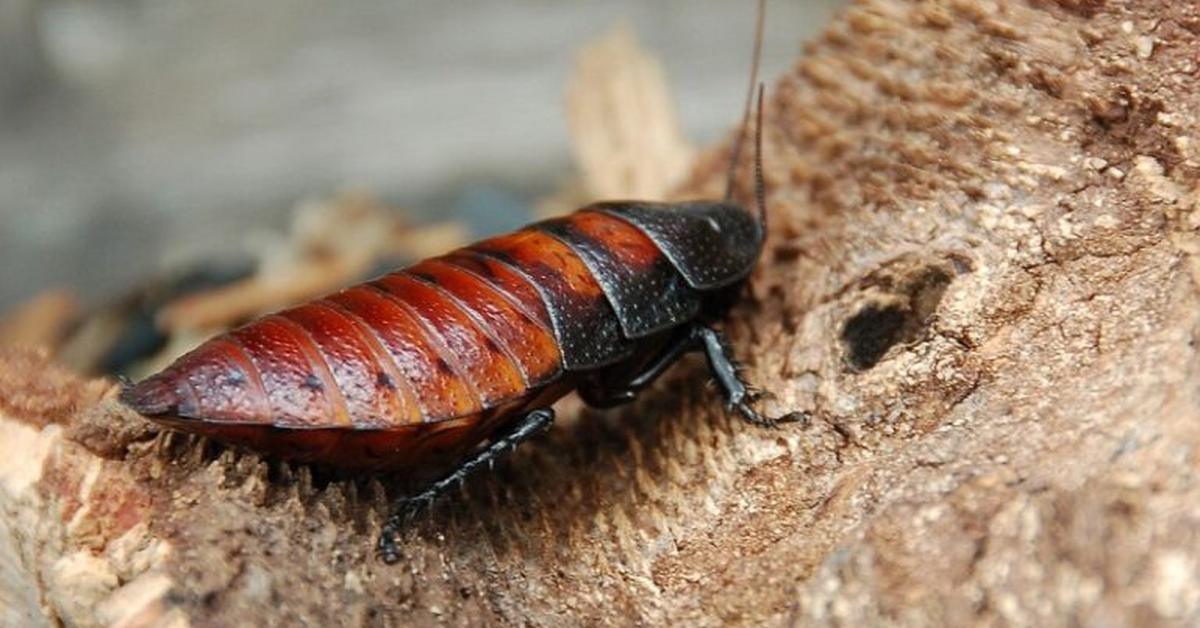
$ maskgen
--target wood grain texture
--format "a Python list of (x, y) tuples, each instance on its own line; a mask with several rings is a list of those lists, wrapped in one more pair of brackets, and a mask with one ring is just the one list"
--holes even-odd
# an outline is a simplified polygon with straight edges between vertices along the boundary
[[(604, 415), (565, 407), (560, 427), (436, 509), (403, 544), (403, 563), (388, 568), (370, 556), (389, 486), (375, 480), (334, 480), (176, 436), (154, 436), (125, 411), (77, 392), (89, 386), (36, 361), (6, 354), (1, 362), (0, 502), (11, 536), (1, 550), (8, 616), (52, 616), (87, 626), (135, 616), (195, 624), (403, 624), (968, 625), (1190, 625), (1200, 620), (1200, 491), (1194, 455), (1200, 445), (1200, 366), (1194, 344), (1200, 328), (1200, 240), (1197, 236), (1200, 16), (1188, 2), (862, 1), (842, 14), (771, 91), (765, 137), (772, 231), (748, 300), (731, 313), (726, 327), (753, 380), (776, 395), (766, 410), (809, 409), (813, 421), (768, 432), (726, 418), (697, 363), (677, 368), (630, 409)], [(719, 195), (728, 154), (717, 149), (701, 157), (687, 195)], [(752, 191), (750, 172), (743, 171), (739, 190)]]

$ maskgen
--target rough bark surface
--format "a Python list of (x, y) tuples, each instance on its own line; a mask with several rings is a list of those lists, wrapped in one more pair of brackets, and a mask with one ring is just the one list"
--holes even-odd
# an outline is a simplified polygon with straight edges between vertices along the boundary
[[(766, 432), (724, 416), (698, 362), (684, 364), (629, 409), (606, 414), (572, 410), (556, 430), (437, 508), (403, 543), (404, 562), (386, 567), (371, 556), (386, 490), (376, 480), (314, 481), (311, 472), (154, 431), (114, 403), (102, 384), (81, 382), (26, 353), (0, 358), (0, 558), (1, 623), (166, 625), (507, 624), (1092, 625), (1194, 624), (1200, 620), (1200, 395), (1195, 339), (1200, 326), (1197, 216), (1200, 12), (1188, 2), (865, 0), (846, 11), (771, 90), (765, 131), (772, 237), (748, 298), (727, 324), (751, 377), (775, 395), (768, 408), (811, 410), (811, 422)], [(718, 193), (725, 156), (716, 151), (703, 158), (689, 191)]]

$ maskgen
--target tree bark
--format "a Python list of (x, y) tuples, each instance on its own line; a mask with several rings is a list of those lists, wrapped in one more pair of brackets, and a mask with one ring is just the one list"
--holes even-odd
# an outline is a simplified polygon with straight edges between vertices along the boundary
[[(569, 407), (557, 429), (438, 507), (404, 539), (402, 563), (386, 566), (372, 555), (387, 490), (377, 479), (314, 479), (311, 471), (154, 430), (114, 402), (105, 382), (82, 382), (32, 354), (5, 352), (0, 367), (0, 622), (149, 625), (517, 624), (1080, 625), (1194, 625), (1200, 618), (1200, 390), (1197, 386), (1198, 287), (1197, 142), (1200, 13), (1192, 2), (863, 0), (842, 14), (769, 91), (765, 135), (771, 237), (747, 299), (729, 316), (727, 327), (752, 379), (771, 394), (768, 411), (808, 410), (812, 420), (768, 431), (726, 417), (699, 361), (683, 364), (628, 409), (604, 414)], [(686, 195), (720, 195), (728, 148), (703, 155)], [(751, 191), (750, 170), (741, 169), (742, 192)]]

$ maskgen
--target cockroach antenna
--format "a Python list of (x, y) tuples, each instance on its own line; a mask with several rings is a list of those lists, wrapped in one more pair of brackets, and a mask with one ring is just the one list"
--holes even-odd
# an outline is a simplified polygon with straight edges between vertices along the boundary
[(728, 201), (732, 199), (736, 168), (741, 152), (749, 122), (755, 87), (758, 83), (757, 76), (761, 55), (765, 15), (765, 0), (759, 0), (757, 7), (757, 15), (754, 45), (749, 84), (746, 94), (742, 123), (734, 144), (728, 171), (726, 191), (724, 200)]
[(763, 101), (764, 93), (764, 85), (759, 83), (758, 88), (756, 130), (755, 135), (755, 191), (756, 201), (759, 217), (759, 223), (763, 233), (766, 234), (767, 218), (765, 196), (765, 183), (762, 158)]

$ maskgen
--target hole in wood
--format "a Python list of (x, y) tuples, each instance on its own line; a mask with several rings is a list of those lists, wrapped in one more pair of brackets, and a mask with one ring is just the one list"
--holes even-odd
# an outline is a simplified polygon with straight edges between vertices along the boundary
[(883, 295), (877, 300), (866, 305), (846, 321), (841, 336), (845, 348), (846, 362), (852, 371), (865, 371), (875, 366), (893, 346), (916, 342), (924, 333), (953, 277), (950, 273), (939, 267), (933, 266), (924, 268), (910, 276), (895, 293)]

